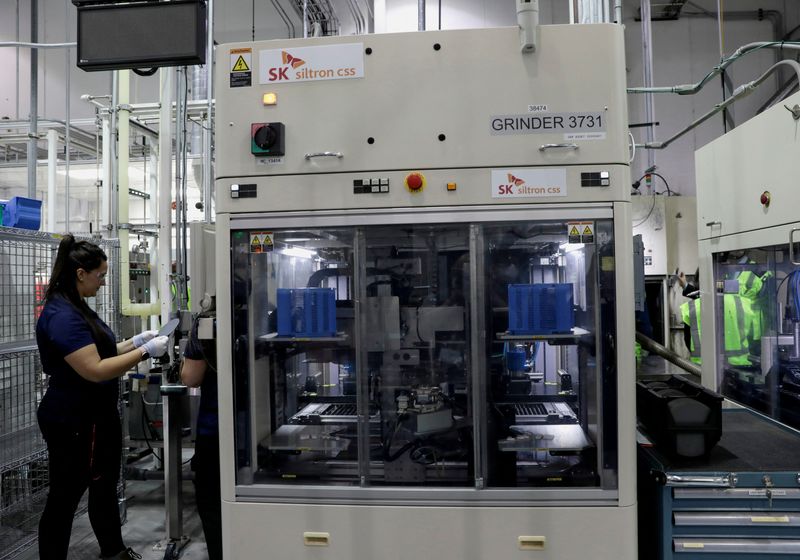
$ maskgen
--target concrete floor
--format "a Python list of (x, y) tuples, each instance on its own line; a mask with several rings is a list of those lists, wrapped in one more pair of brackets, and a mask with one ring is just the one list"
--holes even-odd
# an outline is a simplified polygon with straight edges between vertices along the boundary
[[(155, 480), (139, 481), (128, 481), (126, 490), (127, 504), (127, 522), (122, 529), (125, 544), (143, 556), (143, 560), (160, 560), (164, 558), (164, 551), (154, 550), (154, 546), (165, 538), (165, 506), (163, 481)], [(183, 481), (183, 534), (190, 539), (179, 558), (190, 560), (204, 560), (208, 559), (206, 546), (199, 517), (196, 513), (193, 484), (189, 481)], [(84, 514), (77, 517), (74, 522), (68, 560), (85, 560), (99, 558), (99, 549), (88, 519), (88, 515)], [(17, 560), (38, 560), (38, 547), (34, 547), (17, 557)], [(183, 471), (188, 474), (188, 470)]]

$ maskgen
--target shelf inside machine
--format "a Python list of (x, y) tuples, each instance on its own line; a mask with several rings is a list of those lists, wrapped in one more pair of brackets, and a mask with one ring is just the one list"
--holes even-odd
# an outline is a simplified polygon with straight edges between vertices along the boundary
[(552, 345), (563, 345), (576, 344), (580, 338), (584, 337), (591, 334), (588, 330), (578, 327), (573, 327), (570, 333), (546, 334), (512, 334), (506, 331), (497, 335), (497, 339), (501, 341), (545, 341)]
[(511, 425), (510, 429), (513, 435), (498, 441), (498, 446), (501, 451), (547, 451), (554, 454), (579, 453), (593, 446), (592, 442), (588, 439), (581, 426), (576, 424), (566, 425)]
[(279, 336), (277, 332), (274, 332), (258, 337), (258, 340), (271, 343), (289, 343), (289, 344), (301, 342), (306, 343), (343, 343), (348, 342), (349, 338), (346, 333), (338, 333), (334, 336), (308, 337)]

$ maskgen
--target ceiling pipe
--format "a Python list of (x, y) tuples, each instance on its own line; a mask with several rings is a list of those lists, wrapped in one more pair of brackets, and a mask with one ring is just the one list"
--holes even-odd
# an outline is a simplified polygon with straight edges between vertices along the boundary
[(800, 42), (771, 41), (773, 42), (756, 42), (747, 44), (741, 47), (730, 56), (712, 69), (701, 81), (694, 84), (684, 84), (664, 87), (638, 88), (627, 88), (627, 93), (635, 94), (658, 93), (675, 93), (679, 95), (692, 95), (698, 92), (715, 77), (720, 74), (735, 61), (747, 54), (764, 48), (796, 50), (800, 51)]
[[(29, 118), (29, 137), (27, 149), (28, 193), (28, 198), (36, 199), (36, 185), (37, 181), (36, 168), (38, 155), (38, 50), (34, 48), (30, 55), (30, 95)], [(30, 37), (32, 46), (38, 42), (38, 0), (30, 0), (30, 20), (31, 28)]]
[(794, 60), (783, 60), (769, 68), (769, 69), (756, 79), (740, 86), (734, 91), (733, 95), (721, 103), (715, 105), (713, 109), (694, 121), (685, 128), (666, 140), (661, 142), (653, 142), (637, 146), (648, 149), (664, 149), (673, 142), (723, 110), (736, 101), (749, 95), (771, 75), (784, 65), (788, 66), (794, 70), (799, 79), (800, 77), (800, 63)]

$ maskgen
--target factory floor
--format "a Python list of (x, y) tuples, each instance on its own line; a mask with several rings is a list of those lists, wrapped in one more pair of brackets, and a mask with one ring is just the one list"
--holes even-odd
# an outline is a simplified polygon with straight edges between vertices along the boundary
[[(165, 556), (164, 550), (154, 550), (154, 546), (166, 537), (164, 484), (162, 480), (129, 480), (126, 486), (127, 508), (127, 523), (121, 528), (125, 544), (141, 555), (143, 560), (162, 560)], [(191, 481), (183, 480), (183, 535), (190, 538), (179, 557), (183, 560), (206, 560), (208, 556), (200, 519), (195, 509), (194, 487)], [(76, 517), (73, 527), (68, 560), (87, 560), (99, 558), (99, 549), (88, 519), (88, 515), (84, 514)], [(38, 547), (34, 546), (14, 560), (38, 560)], [(136, 466), (145, 469), (150, 467), (146, 458), (144, 464), (138, 462)], [(184, 450), (185, 460), (191, 458), (192, 450)], [(191, 476), (187, 464), (183, 471), (185, 476)]]

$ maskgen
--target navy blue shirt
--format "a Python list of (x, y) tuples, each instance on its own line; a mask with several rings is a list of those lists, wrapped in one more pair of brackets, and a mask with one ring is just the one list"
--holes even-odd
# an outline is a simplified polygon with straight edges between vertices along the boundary
[(119, 391), (119, 379), (102, 382), (92, 382), (80, 376), (64, 359), (68, 355), (90, 344), (96, 344), (101, 360), (117, 355), (116, 340), (113, 331), (91, 310), (91, 315), (100, 327), (101, 332), (106, 335), (96, 340), (87, 320), (75, 306), (65, 298), (57, 296), (47, 301), (37, 322), (36, 337), (44, 373), (50, 376), (47, 391), (39, 407), (39, 415), (49, 420), (62, 422), (79, 421), (94, 421), (111, 416), (118, 417), (117, 406)]
[(197, 323), (195, 320), (184, 353), (185, 358), (206, 361), (206, 368), (202, 382), (200, 386), (201, 392), (197, 423), (197, 434), (204, 436), (217, 436), (219, 432), (218, 421), (218, 391), (217, 382), (215, 340), (202, 341), (198, 339), (197, 330)]

